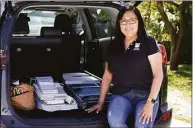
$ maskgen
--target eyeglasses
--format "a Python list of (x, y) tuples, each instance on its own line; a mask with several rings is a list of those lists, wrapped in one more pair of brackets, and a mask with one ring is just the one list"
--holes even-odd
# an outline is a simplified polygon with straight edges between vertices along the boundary
[(137, 18), (132, 18), (130, 19), (126, 19), (120, 20), (120, 24), (122, 25), (126, 25), (129, 21), (130, 24), (135, 24), (137, 22)]

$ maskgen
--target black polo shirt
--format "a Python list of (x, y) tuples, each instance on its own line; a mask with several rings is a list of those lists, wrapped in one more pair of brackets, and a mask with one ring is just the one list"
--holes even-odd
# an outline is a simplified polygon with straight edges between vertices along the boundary
[(148, 36), (142, 41), (136, 40), (130, 44), (128, 48), (125, 52), (115, 56), (108, 57), (107, 63), (110, 59), (111, 63), (111, 70), (113, 75), (112, 82), (114, 86), (112, 89), (112, 93), (115, 94), (122, 94), (127, 92), (131, 89), (140, 89), (145, 90), (148, 92), (150, 92), (151, 87), (153, 79), (153, 75), (150, 63), (148, 59), (148, 55), (151, 55), (160, 51), (158, 46), (154, 39), (152, 37)]

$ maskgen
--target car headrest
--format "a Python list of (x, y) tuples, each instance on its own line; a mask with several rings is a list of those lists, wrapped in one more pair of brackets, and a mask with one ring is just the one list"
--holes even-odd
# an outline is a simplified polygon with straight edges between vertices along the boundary
[(13, 33), (14, 34), (29, 34), (29, 24), (28, 23), (30, 20), (31, 19), (24, 14), (22, 13), (21, 12), (17, 19), (15, 23), (15, 27)]
[(43, 36), (61, 36), (62, 34), (62, 30), (58, 28), (50, 27), (42, 27), (41, 30), (40, 35)]
[(58, 15), (57, 15), (55, 19), (54, 26), (56, 28), (61, 28), (63, 33), (64, 31), (66, 35), (67, 34), (68, 34), (72, 32), (72, 22), (70, 17), (66, 14), (60, 14)]

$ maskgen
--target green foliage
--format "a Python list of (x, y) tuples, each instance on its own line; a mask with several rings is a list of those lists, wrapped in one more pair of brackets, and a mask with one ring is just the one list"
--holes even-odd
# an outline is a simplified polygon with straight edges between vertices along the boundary
[[(168, 60), (170, 60), (171, 42), (171, 36), (166, 28), (166, 26), (162, 19), (160, 14), (158, 11), (156, 1), (143, 1), (138, 7), (142, 15), (146, 27), (147, 33), (155, 38), (158, 42), (158, 43), (163, 44), (166, 48)], [(181, 33), (183, 35), (183, 39), (182, 44), (184, 44), (180, 46), (180, 50), (178, 63), (181, 64), (192, 64), (192, 6), (190, 3), (189, 5), (185, 7), (185, 15), (182, 16), (185, 17), (184, 22), (184, 24), (187, 26), (183, 28), (185, 32)], [(168, 18), (168, 19), (174, 28), (175, 31), (178, 39), (179, 36), (180, 28), (180, 14), (179, 8), (175, 7), (174, 5), (170, 4), (167, 2), (163, 2), (164, 8), (164, 10)], [(178, 4), (181, 4), (182, 1), (174, 1)], [(176, 44), (178, 42), (172, 42)], [(186, 2), (184, 1), (183, 1), (184, 3)]]
[(91, 9), (89, 10), (92, 15), (92, 19), (97, 21), (94, 22), (104, 22), (105, 21), (106, 22), (110, 20), (109, 17), (108, 13), (105, 11), (101, 9)]
[(175, 116), (176, 118), (177, 119), (184, 122), (189, 123), (191, 123), (191, 119), (190, 118), (177, 115)]
[(173, 26), (176, 30), (176, 33), (179, 33), (179, 27), (180, 19), (179, 14), (180, 16), (179, 11), (175, 6), (174, 6), (165, 2), (164, 3), (165, 11), (167, 15), (170, 22), (170, 24), (171, 22)]
[[(168, 32), (165, 26), (165, 24), (162, 20), (161, 16), (158, 11), (157, 8), (156, 2), (151, 1), (149, 2), (142, 2), (138, 7), (138, 8), (140, 11), (144, 20), (144, 21), (146, 28), (147, 31), (149, 35), (153, 36), (157, 41), (161, 42), (166, 41), (170, 41), (171, 39), (171, 37)], [(170, 22), (171, 22), (174, 27), (176, 27), (176, 31), (179, 31), (179, 12), (175, 6), (165, 3), (164, 5), (166, 13)]]

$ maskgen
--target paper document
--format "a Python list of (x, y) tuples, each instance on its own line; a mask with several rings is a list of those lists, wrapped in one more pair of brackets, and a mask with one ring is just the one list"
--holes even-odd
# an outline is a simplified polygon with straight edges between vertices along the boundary
[(50, 76), (46, 76), (44, 77), (35, 77), (36, 80), (42, 82), (53, 82), (53, 78)]
[(43, 101), (47, 104), (64, 104), (65, 101), (63, 100), (45, 100)]
[(56, 92), (59, 92), (54, 94), (52, 93), (42, 93), (42, 92), (36, 84), (34, 84), (34, 90), (35, 92), (41, 100), (62, 100), (63, 99), (64, 100), (66, 98), (67, 94), (63, 89), (63, 87), (58, 87), (57, 85), (56, 89), (59, 90)]
[(45, 104), (43, 100), (42, 102), (38, 97), (36, 100), (36, 106), (37, 108), (42, 110), (51, 112), (65, 110), (69, 110), (78, 109), (78, 107), (77, 103), (73, 104)]
[(39, 86), (41, 90), (50, 90), (55, 89), (55, 87), (54, 82), (41, 82), (37, 81), (37, 85)]

